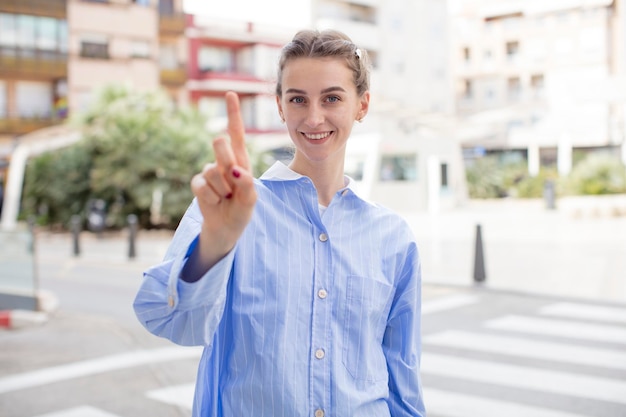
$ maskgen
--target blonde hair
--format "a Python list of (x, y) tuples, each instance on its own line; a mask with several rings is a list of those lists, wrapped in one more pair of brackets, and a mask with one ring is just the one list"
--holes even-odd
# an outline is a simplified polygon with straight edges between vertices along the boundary
[(277, 96), (282, 97), (282, 76), (285, 65), (290, 61), (299, 58), (323, 58), (328, 57), (343, 58), (349, 69), (353, 71), (353, 80), (359, 96), (369, 90), (370, 64), (369, 57), (366, 51), (356, 46), (349, 37), (340, 31), (332, 30), (300, 30), (294, 37), (291, 42), (284, 46), (279, 60), (276, 90)]

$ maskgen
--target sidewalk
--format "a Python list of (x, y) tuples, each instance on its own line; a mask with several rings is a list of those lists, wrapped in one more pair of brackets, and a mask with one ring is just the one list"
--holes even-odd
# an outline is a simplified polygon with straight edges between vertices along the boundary
[[(464, 208), (442, 212), (436, 215), (425, 213), (403, 213), (417, 238), (422, 260), (424, 298), (434, 298), (458, 290), (476, 287), (493, 290), (582, 299), (592, 301), (626, 304), (626, 217), (576, 218), (558, 210), (547, 210), (540, 200), (502, 200), (498, 201), (473, 201)], [(38, 231), (36, 242), (36, 255), (39, 269), (63, 261), (65, 266), (54, 273), (60, 275), (75, 269), (115, 269), (116, 273), (136, 277), (141, 276), (142, 272), (162, 259), (172, 236), (171, 231), (139, 231), (135, 245), (135, 258), (129, 258), (129, 242), (127, 232), (105, 233), (101, 239), (89, 232), (83, 232), (80, 237), (80, 255), (74, 257), (72, 235), (67, 233), (62, 234)], [(486, 276), (486, 281), (477, 286), (473, 279), (477, 225), (481, 226)], [(0, 313), (0, 327), (8, 327), (7, 320), (11, 322), (10, 312)], [(47, 310), (56, 308), (52, 295), (48, 294)], [(34, 323), (40, 323), (46, 320), (36, 315), (30, 320)], [(20, 312), (15, 312), (21, 319), (25, 316)]]
[(494, 201), (472, 201), (465, 208), (442, 212), (436, 215), (424, 213), (404, 214), (417, 237), (423, 264), (423, 280), (425, 284), (473, 285), (477, 224), (481, 229), (486, 276), (485, 288), (612, 302), (626, 304), (626, 216), (574, 216), (564, 210), (547, 210), (542, 200), (498, 200)]

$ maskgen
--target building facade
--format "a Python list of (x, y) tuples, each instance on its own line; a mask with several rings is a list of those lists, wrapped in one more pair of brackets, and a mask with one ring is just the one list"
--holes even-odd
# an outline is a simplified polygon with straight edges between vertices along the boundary
[(531, 174), (536, 175), (542, 167), (554, 166), (563, 174), (567, 174), (575, 160), (590, 151), (621, 152), (624, 146), (624, 108), (626, 85), (624, 81), (625, 2), (621, 0), (569, 0), (554, 2), (531, 0), (523, 2), (482, 0), (470, 3), (460, 2), (452, 17), (452, 65), (456, 86), (456, 108), (463, 127), (459, 132), (467, 159), (490, 152), (526, 160)]

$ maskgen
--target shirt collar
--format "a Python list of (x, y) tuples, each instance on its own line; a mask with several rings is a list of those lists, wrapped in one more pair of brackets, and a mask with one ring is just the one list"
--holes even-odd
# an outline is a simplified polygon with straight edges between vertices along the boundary
[[(290, 181), (297, 180), (304, 177), (304, 176), (292, 170), (286, 165), (280, 161), (276, 161), (259, 179), (263, 181)], [(344, 174), (344, 180), (348, 183), (344, 189), (348, 189), (358, 196), (358, 191), (356, 182), (348, 176)]]

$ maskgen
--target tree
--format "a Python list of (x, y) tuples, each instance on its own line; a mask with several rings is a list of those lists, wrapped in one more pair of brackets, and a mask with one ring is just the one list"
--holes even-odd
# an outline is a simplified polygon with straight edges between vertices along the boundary
[(48, 224), (67, 224), (72, 214), (83, 214), (90, 200), (103, 199), (107, 208), (107, 227), (123, 227), (129, 214), (136, 214), (142, 227), (175, 227), (193, 197), (189, 185), (190, 178), (213, 158), (209, 132), (205, 128), (205, 122), (198, 112), (192, 109), (177, 109), (163, 92), (137, 92), (121, 86), (110, 86), (102, 90), (93, 106), (73, 121), (82, 131), (83, 139), (71, 148), (39, 157), (30, 163), (26, 175), (23, 205), (23, 215), (36, 214)]

